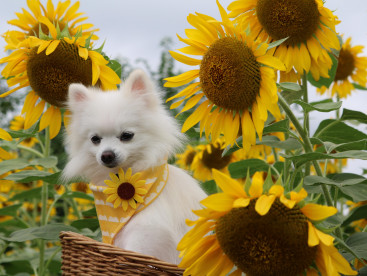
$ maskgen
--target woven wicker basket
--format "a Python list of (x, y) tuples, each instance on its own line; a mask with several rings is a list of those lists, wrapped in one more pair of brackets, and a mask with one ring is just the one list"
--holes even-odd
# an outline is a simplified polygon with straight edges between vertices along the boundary
[(99, 242), (79, 234), (72, 232), (61, 232), (60, 236), (62, 247), (62, 267), (63, 275), (150, 275), (182, 275), (184, 270), (179, 268), (175, 265), (164, 262), (152, 257), (129, 251), (124, 250), (111, 245)]

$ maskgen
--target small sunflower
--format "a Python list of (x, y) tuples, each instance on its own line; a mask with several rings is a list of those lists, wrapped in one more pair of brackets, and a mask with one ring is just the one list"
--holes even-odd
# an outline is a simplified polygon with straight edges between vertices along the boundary
[(186, 149), (185, 150), (182, 154), (177, 154), (176, 157), (176, 164), (180, 166), (182, 168), (186, 170), (191, 170), (191, 166), (195, 156), (197, 154), (197, 150), (193, 147), (191, 145), (187, 145)]
[(340, 43), (335, 30), (335, 25), (339, 23), (336, 16), (328, 9), (324, 5), (323, 0), (235, 0), (228, 7), (230, 17), (235, 18), (238, 23), (245, 29), (249, 28), (264, 41), (276, 41), (281, 39), (288, 38), (286, 41), (277, 47), (272, 49), (273, 55), (277, 57), (286, 65), (286, 71), (284, 72), (292, 77), (283, 77), (283, 79), (289, 78), (294, 80), (296, 75), (301, 75), (310, 71), (315, 80), (319, 80), (320, 76), (324, 77), (328, 77), (328, 71), (332, 66), (332, 60), (329, 55), (332, 49), (340, 50)]
[(130, 167), (125, 174), (121, 167), (117, 175), (110, 173), (111, 180), (105, 180), (105, 184), (110, 188), (106, 188), (103, 192), (108, 195), (107, 202), (114, 203), (114, 208), (118, 208), (121, 204), (125, 212), (129, 206), (135, 210), (137, 206), (136, 203), (143, 203), (144, 201), (143, 197), (148, 191), (144, 188), (145, 180), (140, 180), (141, 173), (137, 173), (132, 176), (132, 170)]
[(200, 80), (190, 84), (176, 95), (168, 99), (168, 101), (178, 98), (183, 98), (172, 104), (171, 108), (176, 108), (187, 99), (186, 103), (181, 112), (188, 110), (197, 105), (196, 109), (185, 121), (182, 129), (184, 133), (200, 121), (200, 133), (205, 132), (207, 139), (211, 134), (211, 141), (215, 141), (223, 133), (227, 145), (233, 145), (241, 130), (243, 137), (243, 147), (247, 152), (251, 145), (256, 145), (256, 132), (261, 140), (264, 124), (270, 111), (276, 118), (281, 115), (277, 104), (278, 98), (274, 71), (271, 67), (281, 70), (285, 70), (284, 65), (276, 58), (266, 53), (268, 48), (268, 44), (259, 42), (253, 34), (238, 31), (234, 22), (230, 21), (227, 14), (217, 0), (222, 19), (222, 23), (204, 14), (188, 15), (188, 22), (196, 29), (187, 29), (186, 34), (188, 38), (184, 39), (178, 36), (179, 40), (189, 45), (178, 50), (185, 54), (202, 56), (202, 59), (193, 58), (171, 51), (171, 56), (178, 61), (191, 66), (200, 66), (199, 69), (191, 70), (175, 77), (166, 78), (165, 87), (176, 87), (184, 85), (198, 78)]
[[(21, 37), (19, 32), (8, 32), (4, 35), (10, 49), (14, 50), (10, 55), (0, 60), (0, 64), (7, 63), (2, 72), (7, 81), (8, 87), (15, 87), (0, 95), (0, 97), (5, 97), (22, 88), (29, 86), (34, 90), (27, 93), (22, 112), (25, 116), (25, 128), (29, 129), (42, 116), (40, 123), (40, 131), (50, 125), (50, 135), (52, 139), (60, 132), (62, 117), (60, 108), (64, 108), (69, 84), (77, 82), (88, 86), (95, 85), (101, 86), (103, 90), (115, 89), (120, 80), (114, 71), (107, 66), (108, 62), (99, 52), (91, 49), (93, 35), (82, 31), (83, 25), (77, 25), (78, 20), (71, 24), (72, 28), (68, 27), (70, 23), (67, 19), (72, 20), (81, 15), (75, 12), (79, 5), (74, 5), (63, 15), (70, 3), (69, 1), (60, 4), (56, 10), (53, 9), (52, 2), (48, 1), (47, 10), (37, 1), (29, 1), (29, 6), (36, 17), (31, 20), (28, 11), (22, 10), (26, 15), (20, 16), (24, 20), (28, 17), (32, 22), (28, 26), (40, 26), (38, 32), (33, 32)], [(18, 22), (19, 27), (26, 30), (26, 24), (22, 25)], [(41, 7), (44, 14), (40, 13)]]
[(205, 181), (213, 179), (212, 174), (212, 169), (216, 169), (220, 171), (229, 175), (228, 166), (231, 163), (241, 160), (242, 151), (237, 151), (231, 154), (224, 156), (222, 156), (226, 144), (224, 138), (220, 137), (215, 141), (211, 143), (203, 145), (199, 145), (195, 148), (197, 153), (194, 157), (192, 162), (191, 169), (193, 172), (193, 177), (201, 181)]
[(367, 57), (357, 56), (362, 53), (364, 46), (359, 45), (351, 47), (351, 38), (348, 38), (342, 46), (338, 59), (338, 65), (334, 81), (330, 89), (323, 87), (317, 90), (323, 95), (327, 90), (333, 97), (336, 93), (340, 98), (345, 98), (350, 95), (352, 90), (355, 90), (352, 81), (362, 86), (366, 86), (367, 80)]
[[(16, 115), (10, 123), (10, 129), (16, 131), (22, 130), (24, 129), (25, 119), (23, 116), (19, 115)], [(24, 140), (19, 143), (27, 147), (32, 147), (38, 142), (37, 138), (33, 137), (29, 137), (31, 138), (24, 139)]]
[(356, 271), (352, 270), (349, 264), (333, 245), (334, 238), (316, 228), (313, 222), (322, 220), (336, 213), (337, 208), (304, 202), (307, 192), (302, 188), (299, 192), (293, 191), (286, 194), (282, 186), (275, 184), (270, 187), (266, 188), (262, 181), (248, 181), (244, 188), (236, 181), (217, 170), (213, 170), (214, 179), (223, 192), (211, 195), (200, 202), (206, 209), (193, 211), (200, 218), (196, 221), (187, 221), (187, 224), (194, 227), (182, 238), (177, 249), (181, 251), (182, 262), (178, 265), (186, 269), (184, 275), (227, 275), (236, 265), (237, 269), (230, 275), (239, 275), (243, 272), (250, 276), (275, 275), (300, 275), (306, 271), (308, 275), (313, 275), (314, 271), (311, 267), (314, 263), (322, 275), (357, 275)]

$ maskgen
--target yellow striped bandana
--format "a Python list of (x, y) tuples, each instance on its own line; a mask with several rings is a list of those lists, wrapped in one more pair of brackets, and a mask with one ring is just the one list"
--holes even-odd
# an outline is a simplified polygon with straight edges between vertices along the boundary
[(145, 171), (133, 174), (130, 167), (125, 173), (121, 168), (118, 174), (109, 173), (111, 180), (105, 180), (106, 186), (98, 186), (91, 183), (90, 187), (94, 195), (96, 208), (99, 222), (102, 233), (102, 239), (104, 243), (112, 244), (116, 235), (134, 215), (141, 211), (155, 200), (162, 191), (167, 182), (169, 171), (167, 162)]

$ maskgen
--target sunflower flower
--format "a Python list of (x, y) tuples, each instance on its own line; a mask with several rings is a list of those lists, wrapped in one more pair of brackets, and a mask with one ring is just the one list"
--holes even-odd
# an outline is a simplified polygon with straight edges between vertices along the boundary
[[(23, 130), (24, 128), (25, 120), (23, 116), (19, 115), (18, 115), (14, 117), (10, 123), (10, 129), (16, 131)], [(37, 145), (38, 141), (37, 138), (33, 137), (29, 137), (31, 138), (27, 138), (20, 142), (21, 145), (28, 147), (33, 147), (36, 143)]]
[(193, 172), (193, 177), (201, 181), (207, 181), (213, 179), (212, 174), (212, 169), (216, 169), (220, 171), (229, 175), (228, 165), (234, 162), (241, 160), (243, 155), (243, 151), (236, 151), (226, 156), (222, 156), (226, 144), (224, 138), (220, 137), (215, 141), (211, 143), (199, 145), (196, 148), (197, 153), (194, 157), (192, 162), (191, 169)]
[(354, 90), (353, 82), (365, 87), (367, 82), (367, 57), (357, 56), (362, 53), (364, 46), (359, 45), (351, 47), (351, 38), (348, 38), (343, 44), (338, 59), (338, 65), (334, 81), (330, 89), (323, 87), (317, 90), (323, 95), (327, 90), (333, 97), (336, 93), (340, 98), (345, 98), (350, 95), (352, 90)]
[(239, 32), (234, 23), (230, 21), (226, 12), (217, 0), (222, 19), (222, 23), (204, 14), (188, 15), (188, 21), (195, 29), (186, 29), (187, 40), (178, 36), (179, 40), (189, 45), (178, 50), (185, 54), (203, 56), (200, 60), (172, 51), (170, 52), (173, 58), (182, 63), (193, 66), (200, 66), (200, 69), (195, 69), (173, 77), (166, 78), (165, 87), (178, 87), (189, 83), (198, 78), (200, 79), (190, 84), (176, 95), (168, 99), (168, 101), (178, 98), (183, 98), (172, 104), (170, 108), (176, 108), (182, 103), (187, 100), (181, 112), (188, 110), (197, 105), (195, 111), (188, 117), (183, 125), (182, 132), (186, 131), (200, 122), (200, 133), (205, 132), (207, 139), (211, 134), (211, 141), (215, 141), (223, 133), (227, 145), (233, 145), (241, 130), (243, 137), (243, 146), (246, 152), (256, 141), (256, 132), (261, 140), (264, 125), (269, 111), (276, 117), (281, 116), (277, 103), (278, 99), (274, 73), (274, 69), (285, 70), (284, 65), (276, 58), (266, 53), (268, 48), (268, 44), (259, 42), (252, 33)]
[(27, 2), (34, 15), (23, 9), (23, 14), (17, 13), (18, 19), (8, 22), (20, 28), (25, 32), (9, 31), (3, 35), (8, 44), (6, 48), (14, 51), (8, 56), (0, 59), (0, 64), (7, 63), (1, 74), (7, 79), (8, 87), (14, 87), (0, 96), (5, 97), (22, 88), (30, 86), (32, 90), (27, 93), (22, 111), (25, 116), (25, 129), (29, 128), (41, 118), (39, 131), (50, 126), (50, 138), (55, 137), (60, 131), (62, 120), (61, 108), (65, 106), (65, 102), (67, 95), (68, 86), (72, 83), (78, 82), (88, 86), (95, 85), (101, 86), (103, 90), (115, 89), (120, 80), (114, 71), (107, 66), (108, 62), (99, 52), (91, 49), (92, 41), (95, 37), (89, 32), (84, 32), (83, 28), (89, 29), (90, 24), (77, 24), (87, 18), (78, 18), (82, 13), (76, 13), (79, 6), (78, 2), (69, 8), (70, 1), (59, 3), (56, 9), (53, 8), (52, 1), (48, 1), (46, 10), (39, 1), (31, 1)]
[(197, 150), (193, 147), (191, 145), (187, 145), (185, 150), (183, 153), (177, 154), (176, 155), (176, 161), (175, 163), (185, 170), (191, 170), (191, 166), (195, 156), (197, 154)]
[(315, 80), (319, 80), (320, 76), (328, 78), (328, 71), (332, 66), (332, 60), (328, 53), (333, 49), (340, 50), (340, 43), (335, 30), (335, 25), (339, 23), (336, 16), (328, 9), (324, 5), (323, 0), (235, 0), (228, 7), (230, 17), (235, 18), (244, 29), (250, 28), (252, 32), (259, 35), (259, 39), (270, 42), (287, 38), (282, 44), (277, 47), (272, 49), (274, 56), (279, 58), (286, 66), (285, 76), (281, 73), (281, 78), (289, 79), (289, 75), (297, 78), (305, 72), (310, 72)]
[(239, 275), (243, 272), (250, 276), (275, 275), (300, 275), (305, 272), (309, 275), (313, 275), (314, 271), (311, 266), (315, 264), (322, 275), (337, 275), (341, 273), (345, 275), (357, 275), (356, 271), (352, 270), (349, 264), (336, 249), (333, 244), (334, 238), (316, 228), (313, 222), (322, 220), (337, 213), (337, 208), (310, 203), (305, 203), (304, 200), (307, 196), (307, 192), (303, 189), (286, 193), (281, 185), (275, 184), (268, 187), (261, 181), (247, 181), (245, 188), (236, 181), (217, 170), (213, 170), (214, 179), (223, 192), (211, 195), (200, 202), (206, 208), (193, 212), (199, 217), (197, 221), (187, 221), (187, 224), (194, 227), (182, 238), (177, 249), (181, 251), (182, 262), (178, 265), (186, 269), (184, 275), (226, 275), (236, 266), (231, 275)]
[(143, 188), (145, 184), (145, 180), (138, 179), (141, 177), (141, 173), (137, 173), (132, 176), (132, 170), (130, 167), (125, 174), (121, 167), (117, 175), (110, 173), (111, 180), (105, 180), (105, 184), (110, 188), (106, 188), (103, 192), (108, 195), (106, 201), (114, 204), (114, 208), (118, 208), (121, 204), (125, 212), (129, 206), (134, 209), (137, 207), (136, 202), (140, 203), (144, 202), (143, 196), (147, 193), (147, 189)]

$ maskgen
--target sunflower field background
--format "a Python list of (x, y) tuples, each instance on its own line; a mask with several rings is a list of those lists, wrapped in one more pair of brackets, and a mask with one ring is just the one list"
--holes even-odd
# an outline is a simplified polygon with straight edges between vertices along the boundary
[[(362, 45), (354, 44), (352, 36), (338, 32), (343, 23), (334, 11), (328, 8), (328, 0), (248, 0), (216, 1), (218, 16), (196, 12), (194, 5), (186, 18), (190, 28), (177, 30), (177, 38), (164, 38), (160, 45), (160, 60), (157, 68), (150, 66), (149, 60), (141, 59), (134, 65), (128, 59), (112, 57), (106, 50), (111, 40), (98, 37), (99, 26), (94, 26), (80, 8), (79, 1), (26, 0), (23, 9), (16, 10), (1, 38), (5, 41), (5, 51), (0, 60), (1, 71), (0, 92), (0, 275), (61, 275), (61, 247), (58, 239), (60, 231), (73, 231), (100, 241), (101, 234), (92, 195), (87, 182), (63, 183), (60, 176), (67, 159), (67, 150), (63, 145), (63, 132), (67, 130), (68, 112), (65, 108), (67, 88), (73, 81), (114, 91), (136, 66), (143, 67), (163, 90), (167, 107), (180, 123), (188, 138), (187, 146), (170, 161), (188, 171), (209, 195), (202, 202), (203, 209), (194, 211), (199, 220), (186, 222), (191, 228), (178, 245), (186, 275), (367, 275), (367, 163), (360, 174), (350, 170), (352, 160), (367, 160), (367, 110), (359, 111), (344, 107), (343, 102), (353, 97), (353, 93), (367, 93), (367, 54)], [(310, 101), (310, 92), (315, 90), (322, 100)], [(312, 130), (311, 126), (315, 117), (325, 118)], [(183, 47), (173, 50), (174, 40), (182, 42)]]

